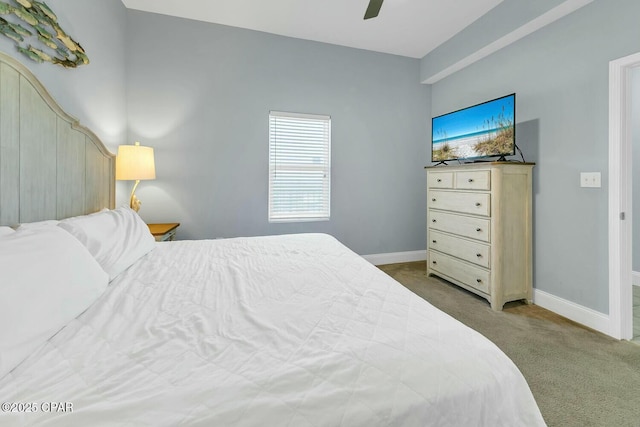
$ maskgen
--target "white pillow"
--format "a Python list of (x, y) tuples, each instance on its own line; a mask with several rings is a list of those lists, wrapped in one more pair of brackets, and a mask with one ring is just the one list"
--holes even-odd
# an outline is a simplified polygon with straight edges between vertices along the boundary
[(15, 230), (13, 228), (6, 226), (0, 226), (0, 237), (7, 236), (11, 235), (11, 234), (15, 233)]
[(108, 285), (108, 277), (84, 246), (68, 233), (57, 226), (35, 230), (18, 231), (0, 240), (0, 379), (64, 326), (88, 308), (103, 292)]
[(155, 239), (150, 232), (148, 227), (135, 211), (127, 207), (122, 207), (117, 209), (104, 211), (88, 215), (63, 220), (58, 224), (78, 239), (89, 251), (108, 274), (111, 280), (143, 256), (156, 247)]
[(16, 226), (16, 230), (20, 230), (35, 229), (46, 227), (55, 226), (59, 223), (59, 220), (42, 220), (44, 221), (39, 221), (27, 223), (21, 223)]

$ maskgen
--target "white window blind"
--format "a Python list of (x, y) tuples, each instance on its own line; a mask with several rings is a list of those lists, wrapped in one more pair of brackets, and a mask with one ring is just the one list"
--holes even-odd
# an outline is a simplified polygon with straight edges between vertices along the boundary
[(327, 116), (277, 112), (271, 111), (269, 117), (269, 222), (329, 220), (330, 215), (330, 156), (331, 118)]

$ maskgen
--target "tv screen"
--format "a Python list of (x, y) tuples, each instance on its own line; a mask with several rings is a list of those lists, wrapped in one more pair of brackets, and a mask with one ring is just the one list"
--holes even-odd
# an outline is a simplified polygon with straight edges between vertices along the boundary
[(466, 159), (474, 159), (486, 157), (515, 155), (515, 93), (436, 117), (432, 118), (432, 162), (439, 162)]

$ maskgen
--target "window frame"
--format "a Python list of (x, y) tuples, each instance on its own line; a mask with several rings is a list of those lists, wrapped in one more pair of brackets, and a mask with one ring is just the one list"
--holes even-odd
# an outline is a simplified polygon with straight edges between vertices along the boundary
[[(269, 140), (268, 161), (269, 165), (268, 210), (268, 223), (306, 222), (329, 221), (331, 214), (331, 116), (327, 115), (273, 111), (269, 111), (269, 122), (268, 126)], [(277, 124), (278, 116), (287, 121), (310, 120), (322, 122), (323, 126), (324, 140), (323, 155), (320, 165), (316, 167), (307, 163), (287, 164), (279, 164), (273, 159), (278, 157), (274, 152), (277, 148)], [(323, 176), (321, 184), (322, 190), (322, 196), (321, 209), (311, 210), (304, 212), (295, 212), (291, 210), (283, 213), (276, 213), (274, 207), (274, 195), (277, 191), (274, 187), (274, 182), (278, 171), (293, 172), (302, 170), (311, 171), (323, 171)]]

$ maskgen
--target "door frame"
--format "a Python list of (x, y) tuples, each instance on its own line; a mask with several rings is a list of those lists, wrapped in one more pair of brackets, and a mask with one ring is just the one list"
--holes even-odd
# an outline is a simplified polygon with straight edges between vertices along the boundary
[(632, 166), (631, 111), (631, 69), (640, 66), (640, 52), (609, 62), (609, 216), (609, 311), (610, 335), (616, 338), (629, 340), (633, 337), (632, 290)]

